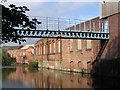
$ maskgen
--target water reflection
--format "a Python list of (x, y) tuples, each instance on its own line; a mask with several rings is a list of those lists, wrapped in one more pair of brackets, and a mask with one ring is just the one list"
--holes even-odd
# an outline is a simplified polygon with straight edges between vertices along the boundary
[(3, 88), (12, 88), (10, 87), (15, 88), (92, 88), (92, 78), (88, 77), (90, 76), (83, 75), (79, 73), (66, 72), (60, 71), (51, 70), (45, 69), (39, 69), (38, 71), (36, 70), (30, 70), (26, 67), (16, 67), (14, 68), (6, 68), (4, 69), (3, 67)]

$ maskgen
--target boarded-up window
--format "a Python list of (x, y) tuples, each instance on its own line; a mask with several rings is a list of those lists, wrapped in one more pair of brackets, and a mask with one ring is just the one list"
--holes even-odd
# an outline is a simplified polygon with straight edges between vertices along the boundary
[(50, 42), (50, 53), (52, 53), (52, 46)]
[(58, 51), (60, 54), (60, 39), (58, 42)]
[(40, 46), (38, 46), (38, 55), (40, 55)]
[(38, 50), (39, 52), (38, 47), (38, 46), (36, 46), (36, 55), (38, 55)]
[(37, 47), (35, 47), (35, 53), (37, 56)]
[(54, 44), (54, 54), (55, 52), (55, 48), (56, 50), (55, 45), (55, 41)]
[(78, 39), (78, 50), (82, 50), (82, 42), (81, 41), (83, 40)]
[(87, 40), (87, 49), (92, 49), (91, 42), (91, 40)]
[(46, 46), (46, 54), (50, 53), (49, 52), (48, 49), (49, 51), (49, 46), (47, 44)]
[(73, 51), (73, 39), (70, 39), (70, 51)]
[(44, 44), (44, 54), (46, 54), (46, 46)]
[(41, 54), (42, 56), (42, 45), (40, 48)]

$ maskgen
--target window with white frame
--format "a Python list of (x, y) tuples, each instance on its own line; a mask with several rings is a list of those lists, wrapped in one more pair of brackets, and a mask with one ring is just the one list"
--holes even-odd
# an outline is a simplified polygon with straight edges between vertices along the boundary
[(92, 44), (91, 40), (87, 40), (87, 49), (92, 49)]
[(58, 40), (58, 51), (60, 54), (60, 40)]
[(32, 49), (32, 54), (34, 54), (34, 49)]
[(80, 39), (78, 39), (78, 50), (82, 50), (82, 40)]
[(107, 20), (105, 20), (103, 25), (105, 26), (103, 26), (104, 32), (109, 32), (109, 21)]

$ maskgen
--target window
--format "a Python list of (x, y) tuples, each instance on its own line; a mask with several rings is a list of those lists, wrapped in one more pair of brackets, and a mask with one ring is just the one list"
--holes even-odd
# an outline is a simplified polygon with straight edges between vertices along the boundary
[(42, 45), (40, 48), (41, 48), (40, 52), (41, 50), (41, 56), (43, 54), (42, 51)]
[(70, 51), (73, 51), (73, 39), (70, 39)]
[(104, 32), (109, 32), (109, 24), (108, 20), (105, 20), (103, 25), (105, 26), (103, 26)]
[(40, 55), (40, 46), (38, 46), (38, 55)]
[(36, 55), (38, 55), (38, 46), (36, 46)]
[(92, 49), (91, 42), (91, 40), (87, 40), (87, 49)]
[(55, 52), (55, 48), (56, 50), (55, 45), (55, 41), (54, 44), (54, 54)]
[(78, 39), (78, 50), (82, 50), (82, 43), (80, 39)]
[(46, 54), (46, 46), (44, 44), (44, 54)]
[(58, 42), (58, 51), (60, 54), (60, 39)]
[(48, 45), (46, 45), (45, 49), (46, 47), (46, 54), (48, 54)]
[(32, 49), (32, 54), (34, 54), (34, 49)]
[(52, 53), (52, 46), (50, 42), (50, 53)]
[(37, 56), (37, 47), (35, 47), (35, 52)]

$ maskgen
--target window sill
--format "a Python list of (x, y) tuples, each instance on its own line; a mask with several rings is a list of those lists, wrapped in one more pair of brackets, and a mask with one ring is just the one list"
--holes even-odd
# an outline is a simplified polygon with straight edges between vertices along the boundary
[(76, 51), (81, 52), (83, 51), (80, 49)]
[(93, 49), (90, 48), (88, 49), (85, 50), (87, 51), (91, 51)]
[(73, 51), (70, 51), (71, 54)]

